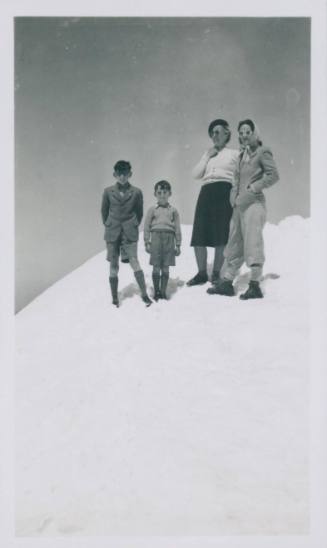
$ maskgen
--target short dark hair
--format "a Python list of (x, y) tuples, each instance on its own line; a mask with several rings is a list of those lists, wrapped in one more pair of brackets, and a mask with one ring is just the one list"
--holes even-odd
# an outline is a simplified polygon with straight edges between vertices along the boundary
[(231, 131), (229, 125), (227, 121), (223, 119), (215, 119), (209, 124), (208, 131), (209, 136), (212, 137), (212, 132), (214, 127), (218, 125), (222, 126), (228, 133), (227, 141), (225, 142), (229, 142), (231, 137)]
[(165, 180), (161, 180), (157, 182), (154, 187), (154, 192), (156, 193), (158, 189), (166, 190), (170, 192), (171, 192), (171, 186), (169, 182)]
[(130, 172), (131, 170), (131, 166), (130, 162), (122, 160), (118, 160), (114, 166), (114, 172), (120, 175), (126, 174)]

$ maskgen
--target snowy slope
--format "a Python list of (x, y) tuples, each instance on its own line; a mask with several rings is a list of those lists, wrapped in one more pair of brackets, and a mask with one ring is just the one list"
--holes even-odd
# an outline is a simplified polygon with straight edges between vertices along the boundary
[[(302, 534), (308, 532), (308, 366), (309, 298), (308, 294), (309, 220), (294, 215), (277, 225), (265, 225), (266, 259), (263, 286), (266, 299), (244, 302), (234, 298), (206, 295), (206, 286), (189, 288), (184, 284), (195, 272), (195, 263), (189, 243), (191, 227), (183, 226), (184, 244), (169, 284), (170, 300), (146, 308), (140, 299), (130, 266), (122, 264), (120, 274), (122, 305), (118, 310), (110, 304), (105, 253), (99, 254), (51, 287), (16, 316), (16, 531), (18, 535), (155, 535)], [(140, 259), (151, 287), (151, 266), (140, 242)], [(245, 268), (237, 282), (238, 292), (246, 287), (248, 277)]]

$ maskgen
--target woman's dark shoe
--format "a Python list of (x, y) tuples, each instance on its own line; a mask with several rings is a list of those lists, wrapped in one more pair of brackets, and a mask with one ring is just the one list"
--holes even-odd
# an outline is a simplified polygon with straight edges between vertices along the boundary
[(208, 276), (206, 272), (204, 273), (198, 272), (195, 276), (186, 283), (187, 286), (192, 286), (205, 284), (208, 280)]
[(260, 282), (251, 280), (249, 283), (249, 286), (245, 293), (241, 294), (240, 297), (241, 300), (245, 300), (259, 298), (263, 298), (263, 294), (260, 287), (259, 283)]
[(207, 293), (211, 295), (216, 294), (222, 295), (225, 296), (233, 296), (236, 294), (235, 293), (232, 281), (226, 279), (222, 279), (217, 283), (210, 288), (207, 289)]

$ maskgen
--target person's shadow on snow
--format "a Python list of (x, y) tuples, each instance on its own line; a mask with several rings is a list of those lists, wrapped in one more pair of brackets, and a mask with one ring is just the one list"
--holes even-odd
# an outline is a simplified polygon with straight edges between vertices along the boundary
[(121, 303), (125, 300), (133, 297), (136, 295), (140, 295), (140, 291), (136, 283), (130, 283), (119, 292), (119, 298)]
[[(120, 303), (127, 299), (132, 298), (136, 295), (140, 296), (140, 291), (138, 287), (135, 283), (131, 283), (123, 288), (119, 293)], [(185, 282), (181, 280), (178, 276), (177, 278), (169, 278), (167, 289), (167, 295), (169, 301), (173, 296), (179, 289), (185, 285)], [(150, 298), (153, 298), (153, 293), (154, 293), (152, 285), (147, 284), (147, 288)]]
[(185, 285), (185, 282), (178, 277), (176, 278), (169, 278), (168, 284), (167, 287), (167, 295), (169, 301), (177, 291)]

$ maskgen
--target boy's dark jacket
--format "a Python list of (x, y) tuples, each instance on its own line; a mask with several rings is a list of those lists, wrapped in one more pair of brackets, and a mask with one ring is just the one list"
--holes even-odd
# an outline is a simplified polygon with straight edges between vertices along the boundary
[(101, 210), (102, 220), (105, 227), (104, 239), (109, 242), (115, 242), (120, 236), (123, 232), (127, 239), (132, 242), (138, 240), (138, 228), (143, 216), (143, 195), (141, 190), (129, 184), (126, 191), (122, 197), (119, 191), (119, 186), (117, 182), (115, 185), (105, 188), (103, 193)]

